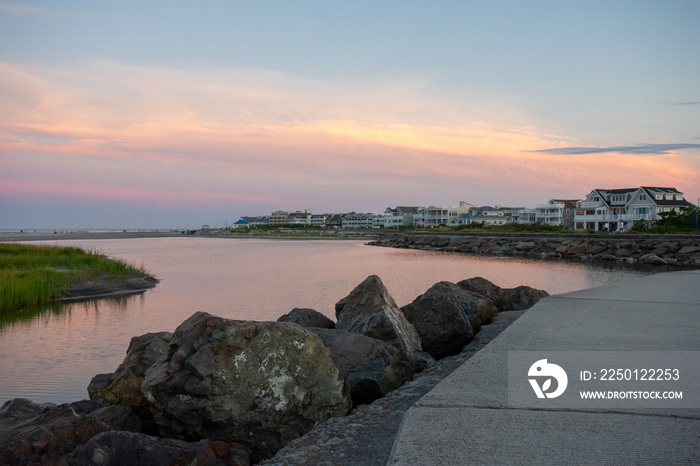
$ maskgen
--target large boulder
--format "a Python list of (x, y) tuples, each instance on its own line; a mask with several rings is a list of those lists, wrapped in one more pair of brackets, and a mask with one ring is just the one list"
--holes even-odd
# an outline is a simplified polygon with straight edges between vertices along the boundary
[(63, 465), (68, 464), (67, 455), (99, 433), (114, 430), (141, 431), (142, 424), (130, 408), (123, 406), (107, 406), (102, 402), (84, 400), (55, 406), (42, 406), (25, 399), (18, 398), (6, 402), (0, 409), (0, 464), (44, 464)]
[(378, 276), (372, 275), (367, 278), (352, 291), (349, 295), (337, 302), (335, 307), (337, 320), (336, 329), (344, 330), (349, 332), (358, 333), (390, 343), (399, 348), (410, 362), (414, 370), (420, 371), (431, 363), (431, 358), (423, 352), (420, 339), (415, 329), (401, 311)]
[(434, 285), (411, 303), (401, 308), (408, 321), (414, 326), (422, 342), (422, 348), (434, 358), (438, 359), (459, 353), (465, 345), (471, 341), (475, 333), (470, 322), (470, 316), (478, 331), (483, 319), (491, 317), (494, 312), (493, 304), (489, 301), (465, 290), (452, 283), (444, 281)]
[(335, 356), (342, 370), (346, 371), (348, 375), (347, 379), (351, 389), (351, 394), (354, 405), (366, 404), (384, 396), (389, 392), (398, 388), (413, 378), (414, 371), (405, 356), (396, 348), (382, 341), (360, 334), (334, 329), (324, 329), (316, 328), (311, 330), (318, 335)]
[(114, 373), (96, 375), (88, 386), (88, 393), (91, 400), (104, 400), (111, 404), (128, 406), (146, 423), (147, 427), (151, 427), (152, 417), (149, 409), (150, 405), (141, 391), (141, 385), (145, 377), (146, 372), (157, 359), (168, 350), (172, 334), (168, 332), (150, 333), (132, 338), (124, 360)]
[(322, 328), (331, 329), (335, 328), (335, 323), (330, 319), (321, 313), (313, 309), (305, 308), (294, 308), (289, 313), (284, 315), (277, 319), (278, 322), (292, 322), (306, 328)]
[(174, 333), (168, 350), (147, 371), (142, 390), (150, 405), (162, 436), (191, 440), (206, 438), (244, 445), (250, 449), (252, 462), (270, 457), (287, 442), (301, 435), (326, 419), (347, 414), (351, 406), (345, 375), (336, 367), (331, 352), (316, 335), (296, 324), (281, 322), (253, 322), (229, 320), (198, 312), (182, 323)]
[(188, 442), (180, 440), (155, 437), (143, 434), (120, 431), (111, 431), (98, 434), (73, 452), (70, 456), (71, 464), (109, 466), (137, 465), (179, 466), (184, 465), (214, 465), (250, 466), (249, 452), (235, 448), (223, 441), (212, 441), (207, 439), (196, 442)]
[(545, 290), (537, 289), (527, 286), (517, 286), (519, 287), (508, 289), (502, 289), (504, 300), (504, 304), (500, 311), (515, 311), (528, 309), (538, 302), (541, 299), (550, 295)]
[(496, 307), (497, 312), (516, 310), (523, 310), (531, 307), (542, 298), (549, 295), (546, 291), (533, 288), (526, 286), (521, 286), (510, 289), (501, 288), (484, 278), (480, 277), (474, 277), (457, 283), (458, 286), (466, 290), (479, 294), (492, 301)]

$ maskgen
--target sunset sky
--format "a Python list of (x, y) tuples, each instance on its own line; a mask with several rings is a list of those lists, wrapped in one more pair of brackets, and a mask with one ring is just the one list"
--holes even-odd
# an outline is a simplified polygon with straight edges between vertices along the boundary
[(83, 1), (0, 2), (0, 228), (181, 228), (235, 221), (242, 215), (268, 214), (272, 211), (312, 209), (314, 213), (355, 211), (380, 213), (398, 205), (456, 205), (460, 203), (533, 207), (552, 198), (582, 198), (594, 188), (676, 187), (694, 204), (700, 196), (700, 0), (510, 1), (132, 1), (108, 2)]

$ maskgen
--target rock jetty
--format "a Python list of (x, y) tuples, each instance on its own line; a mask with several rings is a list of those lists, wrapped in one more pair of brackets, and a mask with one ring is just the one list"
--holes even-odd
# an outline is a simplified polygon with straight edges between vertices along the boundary
[(275, 322), (235, 321), (197, 311), (173, 332), (148, 333), (132, 339), (123, 362), (112, 373), (95, 375), (88, 388), (90, 399), (61, 405), (40, 405), (24, 399), (10, 400), (0, 408), (0, 464), (110, 465), (123, 464), (197, 464), (250, 465), (273, 457), (278, 450), (326, 421), (348, 415), (355, 408), (374, 402), (412, 380), (418, 372), (429, 370), (438, 359), (458, 353), (500, 311), (528, 308), (548, 293), (527, 287), (503, 289), (479, 277), (457, 283), (439, 282), (410, 304), (400, 309), (378, 276), (369, 276), (336, 305), (336, 323), (314, 309), (296, 308)]
[(507, 256), (547, 260), (566, 260), (650, 266), (667, 266), (683, 268), (700, 268), (700, 236), (655, 236), (622, 234), (602, 235), (544, 235), (534, 236), (518, 234), (508, 235), (441, 233), (406, 232), (404, 233), (383, 233), (377, 240), (367, 243), (375, 246), (464, 253), (489, 256)]

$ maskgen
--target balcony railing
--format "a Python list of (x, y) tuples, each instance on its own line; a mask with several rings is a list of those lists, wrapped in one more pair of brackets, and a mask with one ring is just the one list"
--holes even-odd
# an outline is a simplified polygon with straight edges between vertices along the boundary
[(648, 220), (652, 220), (656, 217), (651, 213), (645, 214), (637, 214), (633, 213), (629, 214), (615, 214), (605, 213), (607, 214), (589, 215), (575, 215), (574, 220), (576, 222), (581, 222), (588, 221), (586, 222), (607, 221), (629, 221)]

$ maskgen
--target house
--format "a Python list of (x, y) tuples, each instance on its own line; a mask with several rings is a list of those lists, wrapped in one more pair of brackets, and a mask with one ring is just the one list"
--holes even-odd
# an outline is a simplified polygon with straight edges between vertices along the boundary
[(326, 221), (330, 214), (313, 214), (310, 219), (310, 223), (312, 226), (321, 227), (326, 227)]
[(290, 212), (278, 210), (271, 213), (269, 219), (269, 225), (287, 225), (287, 218)]
[(343, 214), (339, 214), (336, 213), (332, 214), (325, 214), (327, 215), (325, 223), (327, 228), (341, 228), (342, 226), (342, 222)]
[(413, 222), (414, 226), (431, 227), (442, 225), (457, 225), (459, 216), (468, 213), (471, 208), (476, 206), (460, 200), (459, 206), (440, 207), (436, 206), (425, 207), (413, 216)]
[(574, 215), (578, 205), (580, 205), (581, 200), (552, 199), (546, 204), (537, 204), (535, 210), (535, 221), (541, 223), (556, 226), (564, 226), (573, 229), (574, 225)]
[(384, 214), (376, 216), (373, 220), (372, 227), (397, 228), (403, 226), (409, 226), (413, 225), (415, 216), (422, 212), (422, 207), (406, 206), (398, 206), (393, 209), (389, 207), (386, 208)]
[(372, 225), (372, 221), (375, 215), (371, 213), (362, 213), (350, 212), (342, 216), (341, 226), (345, 229), (351, 229), (370, 228)]
[(585, 199), (576, 210), (574, 221), (574, 228), (578, 230), (585, 229), (597, 231), (616, 231), (621, 228), (625, 230), (631, 228), (635, 222), (643, 221), (649, 224), (659, 218), (659, 214), (673, 210), (681, 211), (693, 204), (685, 200), (683, 193), (674, 188), (656, 187), (640, 187), (638, 188), (612, 189), (595, 189), (588, 194)]
[(497, 225), (501, 225), (511, 222), (509, 221), (513, 218), (506, 216), (506, 212), (499, 206), (494, 207), (488, 206), (483, 206), (481, 207), (473, 207), (465, 214), (459, 215), (457, 222), (458, 225), (467, 225), (477, 223), (482, 223), (486, 226)]
[(513, 208), (512, 213), (512, 223), (524, 224), (535, 223), (536, 221), (536, 210), (534, 209), (526, 208)]
[(304, 212), (299, 211), (295, 212), (289, 212), (287, 218), (287, 225), (311, 225), (311, 219), (312, 215), (310, 209), (308, 209)]
[(280, 210), (272, 212), (269, 218), (269, 225), (285, 225), (289, 224), (296, 225), (306, 225), (310, 224), (310, 217), (312, 213), (312, 209), (306, 209), (302, 212), (300, 211), (292, 212), (282, 211)]

